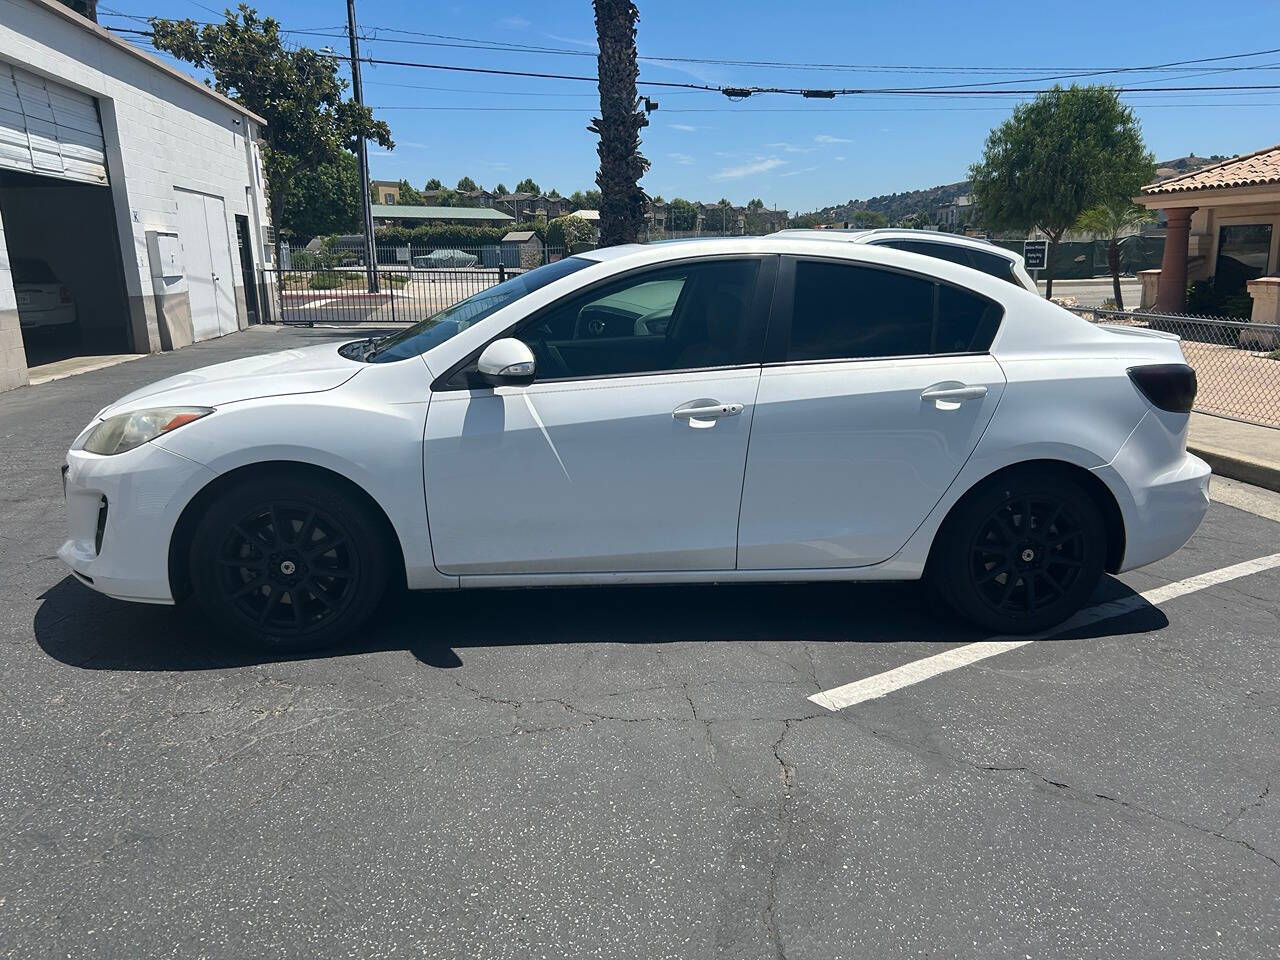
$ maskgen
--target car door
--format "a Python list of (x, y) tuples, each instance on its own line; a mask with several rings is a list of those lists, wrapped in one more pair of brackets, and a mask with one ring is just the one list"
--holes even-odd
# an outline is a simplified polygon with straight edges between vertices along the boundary
[(901, 271), (847, 262), (783, 258), (752, 430), (741, 512), (738, 565), (740, 569), (794, 569), (862, 566), (881, 562), (896, 553), (939, 500), (972, 452), (996, 407), (1006, 382), (1000, 367), (987, 351), (1003, 314), (1000, 305), (971, 291)]
[(538, 370), (531, 385), (488, 387), (478, 384), (463, 366), (433, 392), (426, 426), (425, 473), (432, 546), (437, 567), (446, 574), (472, 575), (733, 569), (735, 560), (738, 513), (751, 419), (760, 374), (766, 318), (777, 258), (696, 259), (609, 280), (540, 311), (503, 334), (523, 338), (535, 355)]

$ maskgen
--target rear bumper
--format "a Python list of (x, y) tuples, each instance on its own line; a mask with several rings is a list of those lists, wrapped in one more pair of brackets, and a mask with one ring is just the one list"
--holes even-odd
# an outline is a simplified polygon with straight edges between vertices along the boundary
[(169, 542), (184, 505), (215, 475), (207, 468), (150, 442), (123, 454), (108, 457), (70, 450), (64, 480), (69, 535), (57, 553), (81, 582), (102, 593), (119, 599), (155, 603), (173, 603), (168, 568)]
[(19, 306), (18, 311), (20, 328), (27, 329), (72, 325), (76, 322), (77, 316), (74, 304), (65, 304), (54, 308), (40, 309)]
[(1116, 496), (1124, 521), (1126, 545), (1120, 571), (1131, 570), (1159, 560), (1175, 552), (1186, 543), (1197, 530), (1208, 509), (1211, 468), (1202, 459), (1185, 451), (1185, 415), (1171, 415), (1148, 412), (1111, 463), (1095, 470)]

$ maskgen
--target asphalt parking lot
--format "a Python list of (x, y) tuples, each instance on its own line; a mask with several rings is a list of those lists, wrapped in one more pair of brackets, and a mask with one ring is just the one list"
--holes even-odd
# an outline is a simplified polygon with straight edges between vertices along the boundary
[(1101, 584), (1094, 611), (1073, 629), (977, 660), (985, 636), (934, 611), (917, 584), (558, 589), (400, 597), (357, 645), (321, 656), (273, 661), (242, 653), (210, 634), (194, 611), (111, 602), (71, 580), (53, 554), (64, 533), (58, 467), (67, 444), (100, 407), (138, 385), (211, 362), (336, 336), (322, 329), (257, 330), (0, 396), (0, 478), (0, 957), (854, 958), (1270, 957), (1280, 948), (1280, 496), (1225, 482), (1199, 534), (1173, 558)]

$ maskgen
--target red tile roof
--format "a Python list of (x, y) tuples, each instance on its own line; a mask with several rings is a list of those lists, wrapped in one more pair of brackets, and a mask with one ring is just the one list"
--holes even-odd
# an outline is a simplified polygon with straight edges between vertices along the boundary
[(1141, 191), (1144, 195), (1177, 193), (1265, 184), (1280, 183), (1280, 144), (1246, 155), (1230, 159), (1195, 171), (1142, 187)]

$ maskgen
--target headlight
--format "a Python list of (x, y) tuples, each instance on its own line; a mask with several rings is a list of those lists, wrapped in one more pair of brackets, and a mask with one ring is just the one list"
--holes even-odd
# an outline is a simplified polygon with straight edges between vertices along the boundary
[(131, 412), (111, 417), (94, 426), (85, 438), (82, 449), (98, 455), (112, 455), (127, 451), (186, 424), (212, 413), (214, 409), (201, 407), (162, 407)]

